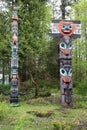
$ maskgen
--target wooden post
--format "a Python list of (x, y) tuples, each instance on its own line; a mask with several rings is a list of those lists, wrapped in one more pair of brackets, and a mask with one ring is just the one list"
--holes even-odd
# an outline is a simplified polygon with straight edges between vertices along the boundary
[(18, 75), (18, 20), (17, 9), (14, 7), (12, 14), (12, 18), (11, 22), (12, 26), (12, 43), (11, 44), (12, 50), (11, 65), (11, 82), (10, 97), (10, 102), (11, 106), (18, 106), (19, 105), (18, 102), (18, 85), (19, 85), (18, 81), (19, 83), (18, 78), (19, 80)]

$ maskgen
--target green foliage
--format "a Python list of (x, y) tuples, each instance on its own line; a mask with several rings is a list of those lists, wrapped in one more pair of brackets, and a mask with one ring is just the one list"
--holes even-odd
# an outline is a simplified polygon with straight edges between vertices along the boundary
[(5, 103), (7, 102), (2, 102), (4, 103), (0, 103), (0, 120), (3, 120), (3, 118), (6, 118), (9, 114), (11, 111), (10, 107)]
[[(45, 80), (45, 81), (41, 79), (42, 80), (38, 80), (37, 82), (38, 92), (38, 97), (47, 97), (51, 96), (51, 93), (57, 93), (58, 91), (58, 87), (57, 86), (58, 82), (55, 78), (52, 82), (49, 78), (49, 80)], [(22, 83), (21, 81), (21, 85), (19, 89), (19, 92), (22, 92), (22, 94), (25, 94), (23, 97), (22, 99), (20, 95), (19, 97), (20, 101), (25, 100), (26, 100), (30, 99), (35, 98), (35, 87), (32, 83), (31, 80), (29, 80), (27, 81)], [(21, 93), (20, 94), (21, 96)]]
[(50, 73), (50, 77), (56, 78), (58, 74), (58, 72), (57, 72), (59, 68), (58, 67), (58, 61), (57, 63), (58, 55), (58, 48), (57, 43), (59, 42), (58, 39), (54, 38), (56, 39), (52, 40), (53, 41), (49, 43), (49, 49), (47, 53), (47, 70), (49, 75)]
[(50, 103), (51, 102), (44, 100), (46, 99), (40, 98), (36, 98), (38, 99), (33, 99), (28, 101), (27, 103), (34, 105), (49, 105)]
[[(38, 102), (41, 104), (41, 99), (38, 101), (38, 99), (33, 99), (37, 101), (37, 103), (33, 104), (28, 104), (21, 102), (21, 105), (18, 107), (14, 107), (16, 108), (10, 107), (11, 106), (4, 102), (2, 102), (0, 104), (0, 114), (1, 118), (0, 121), (0, 125), (2, 130), (11, 130), (9, 129), (16, 130), (20, 130), (24, 129), (29, 130), (64, 130), (81, 130), (86, 129), (87, 110), (87, 101), (84, 102), (80, 100), (81, 101), (77, 100), (78, 104), (83, 105), (81, 107), (78, 105), (77, 107), (75, 103), (75, 107), (71, 109), (63, 108), (58, 104), (56, 105), (49, 104), (45, 105), (42, 99), (42, 105), (39, 105), (38, 106)], [(81, 100), (84, 97), (80, 97)], [(37, 116), (35, 115), (36, 113), (37, 115)], [(79, 99), (79, 94), (78, 97)], [(33, 103), (33, 100), (32, 101)]]
[(45, 111), (38, 111), (34, 114), (38, 117), (48, 117), (52, 115), (53, 113), (53, 111), (49, 111), (43, 110)]
[[(19, 25), (19, 56), (20, 68), (18, 68), (23, 70), (21, 75), (24, 79), (24, 75), (28, 75), (26, 76), (29, 77), (29, 72), (36, 73), (36, 67), (35, 63), (36, 61), (36, 57), (40, 57), (38, 58), (42, 60), (40, 61), (43, 61), (42, 56), (43, 55), (45, 55), (45, 52), (48, 47), (47, 42), (48, 44), (47, 40), (48, 30), (48, 24), (49, 24), (51, 20), (50, 15), (50, 8), (46, 5), (45, 1), (42, 5), (42, 2), (38, 0), (34, 1), (35, 0), (26, 1), (28, 0), (21, 2), (21, 7), (19, 11), (19, 16), (21, 19)], [(43, 64), (43, 62), (39, 65), (42, 66)], [(25, 68), (25, 70), (22, 69)], [(26, 80), (25, 78), (24, 82)]]
[(9, 96), (6, 96), (2, 94), (0, 94), (0, 102), (9, 102), (10, 98), (9, 100)]
[(48, 90), (49, 91), (53, 89), (54, 92), (54, 89), (58, 89), (57, 88), (58, 79), (54, 78), (55, 79), (50, 79), (48, 76), (49, 79), (45, 80), (43, 79), (38, 80), (38, 82), (37, 82), (40, 90), (41, 88), (43, 92), (43, 90)]
[(31, 80), (26, 80), (28, 81), (22, 82), (20, 84), (21, 88), (20, 86), (20, 91), (24, 92), (28, 91), (32, 88), (32, 84)]
[[(81, 38), (82, 39), (73, 41), (73, 79), (80, 82), (80, 83), (82, 82), (86, 82), (87, 80), (87, 66), (86, 68), (87, 64), (87, 45), (86, 40), (87, 42), (87, 37), (86, 32), (87, 34), (86, 30), (87, 26), (86, 22), (87, 24), (87, 12), (86, 14), (87, 8), (87, 0), (81, 1), (83, 0), (80, 0), (74, 4), (72, 8), (72, 12), (74, 12), (70, 15), (75, 17), (72, 17), (76, 20), (80, 20), (81, 22)], [(83, 88), (85, 86), (86, 88), (85, 84), (82, 83)], [(81, 89), (81, 84), (80, 87)]]
[[(10, 24), (9, 19), (10, 21), (9, 16), (9, 11), (8, 13), (6, 12), (0, 11), (0, 70), (1, 72), (0, 73), (3, 73), (3, 77), (4, 77), (4, 74), (9, 74), (10, 72), (10, 68), (9, 64), (11, 52), (10, 41), (11, 41), (10, 38)], [(4, 83), (4, 79), (3, 78), (3, 83)]]
[(20, 117), (17, 121), (17, 123), (14, 130), (22, 130), (23, 128), (24, 121), (22, 117)]
[(44, 90), (46, 91), (39, 92), (39, 96), (42, 97), (46, 97), (51, 96), (51, 92), (47, 91), (49, 90)]
[(74, 12), (76, 12), (74, 14), (75, 18), (82, 21), (82, 22), (86, 22), (87, 20), (87, 18), (85, 17), (87, 14), (86, 13), (87, 5), (87, 1), (85, 0), (84, 1), (80, 0), (79, 1), (79, 2), (74, 4), (74, 10), (75, 8)]
[(2, 84), (0, 84), (0, 92), (3, 93), (8, 94), (10, 90), (11, 84), (6, 85)]
[(74, 83), (75, 87), (76, 85), (74, 92), (78, 94), (79, 95), (86, 96), (87, 94), (87, 90), (86, 92), (87, 88), (87, 83), (85, 82), (78, 82), (80, 81)]
[[(56, 39), (52, 40), (49, 36), (49, 30), (48, 32), (50, 21), (51, 23), (51, 16), (50, 12), (51, 10), (49, 6), (46, 6), (46, 1), (36, 0), (23, 0), (25, 1), (21, 0), (19, 1), (20, 5), (20, 8), (18, 12), (19, 18), (20, 18), (19, 23), (19, 72), (21, 83), (20, 91), (25, 92), (23, 93), (29, 92), (29, 96), (25, 95), (24, 100), (28, 100), (28, 98), (34, 97), (35, 87), (37, 87), (33, 84), (30, 73), (31, 75), (32, 73), (33, 80), (36, 82), (38, 89), (39, 96), (50, 96), (53, 91), (54, 93), (54, 89), (51, 88), (55, 88), (55, 92), (57, 92), (57, 80), (53, 82), (53, 79), (57, 79), (57, 70), (59, 69), (57, 66), (57, 60), (58, 56), (57, 47), (58, 39)], [(73, 56), (72, 54), (73, 60), (73, 80), (78, 82), (74, 84), (75, 86), (75, 92), (78, 94), (86, 96), (86, 92), (87, 84), (86, 86), (87, 76), (87, 45), (86, 41), (87, 41), (86, 31), (87, 25), (86, 26), (87, 20), (86, 14), (87, 10), (87, 1), (85, 0), (84, 1), (80, 0), (75, 4), (74, 4), (72, 8), (74, 9), (74, 16), (73, 16), (76, 20), (80, 20), (81, 18), (82, 26), (82, 38), (79, 40), (73, 40)], [(11, 15), (11, 9), (9, 13), (5, 13), (1, 12), (0, 27), (0, 38), (1, 36), (0, 53), (1, 57), (0, 62), (0, 67), (4, 69), (5, 67), (10, 70), (9, 65), (10, 58), (11, 54), (10, 41), (9, 43), (10, 35), (10, 26), (11, 26), (8, 20)], [(10, 85), (8, 86), (1, 85), (0, 87), (0, 91), (3, 91), (8, 93), (10, 89)], [(36, 60), (38, 57), (38, 67), (36, 67)], [(5, 99), (1, 96), (1, 101)], [(6, 74), (7, 73), (11, 72), (6, 70)]]
[[(84, 96), (81, 101), (80, 97), (79, 100), (74, 102), (74, 107), (72, 108), (77, 109), (86, 109), (87, 107), (87, 101), (86, 101), (83, 100)], [(87, 98), (85, 99), (87, 100)]]
[(54, 127), (53, 130), (74, 130), (75, 126), (76, 126), (75, 123), (74, 123), (67, 121), (55, 121), (53, 124)]
[[(80, 101), (79, 103), (80, 107), (78, 108), (87, 108), (87, 101)], [(86, 98), (86, 100), (87, 100), (87, 99)]]
[[(48, 49), (48, 37), (49, 39), (48, 32), (48, 25), (50, 24), (51, 20), (50, 7), (46, 5), (47, 0), (29, 0), (31, 1), (25, 0), (18, 0), (20, 1), (15, 1), (15, 5), (18, 6), (20, 5), (20, 8), (18, 12), (19, 20), (18, 26), (19, 30), (19, 52), (18, 50), (19, 56), (19, 73), (21, 81), (27, 81), (30, 77), (29, 73), (33, 73), (35, 76), (36, 72), (36, 66), (35, 61), (36, 63), (36, 57), (39, 57), (40, 61), (39, 68), (43, 68), (40, 70), (44, 70), (45, 66), (44, 68), (46, 62), (44, 62), (42, 56), (45, 58), (46, 56), (46, 52)], [(13, 0), (9, 0), (5, 2), (7, 2), (9, 11), (7, 12), (0, 11), (0, 31), (0, 54), (0, 68), (3, 68), (3, 73), (6, 74), (10, 74), (10, 66), (11, 48), (11, 42), (10, 44), (11, 38), (11, 23), (9, 22), (11, 18), (12, 12), (12, 8), (10, 3), (12, 2), (12, 6), (14, 4)]]

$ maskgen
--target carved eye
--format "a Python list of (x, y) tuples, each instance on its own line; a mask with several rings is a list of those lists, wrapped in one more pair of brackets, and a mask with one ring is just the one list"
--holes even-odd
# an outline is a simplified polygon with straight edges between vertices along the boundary
[(69, 30), (72, 30), (72, 26), (70, 24), (68, 27)]
[(65, 69), (63, 68), (60, 69), (60, 74), (63, 76), (67, 76), (67, 73)]
[(66, 29), (66, 25), (63, 25), (62, 28), (64, 31)]
[(72, 69), (70, 69), (68, 73), (68, 76), (72, 76)]
[(18, 51), (18, 47), (14, 45), (13, 47), (12, 45), (12, 49), (14, 52)]
[(63, 42), (60, 43), (60, 48), (62, 49), (66, 49), (66, 44)]
[(72, 49), (72, 46), (70, 42), (69, 47), (69, 49)]

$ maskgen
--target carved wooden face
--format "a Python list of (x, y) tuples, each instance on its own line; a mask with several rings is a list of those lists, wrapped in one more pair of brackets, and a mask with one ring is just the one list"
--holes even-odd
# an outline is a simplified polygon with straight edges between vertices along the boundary
[(14, 36), (13, 34), (12, 39), (14, 42), (18, 42), (18, 38), (15, 34)]
[(12, 23), (12, 29), (17, 29), (18, 31), (18, 24), (13, 22)]
[(14, 37), (14, 35), (18, 36), (18, 31), (15, 27), (13, 30), (12, 28), (12, 34)]
[(18, 91), (14, 89), (15, 90), (12, 90), (10, 94), (11, 94), (11, 97), (14, 97), (12, 98), (17, 97), (18, 97)]
[(75, 27), (73, 23), (73, 22), (60, 21), (59, 26), (58, 24), (58, 29), (60, 33), (64, 36), (70, 36), (74, 33), (75, 29)]
[(70, 67), (63, 67), (65, 68), (60, 68), (60, 73), (61, 79), (62, 79), (64, 83), (70, 83), (72, 80), (72, 68)]
[(13, 87), (15, 86), (11, 86), (11, 90), (10, 88), (11, 93), (13, 96), (17, 96), (18, 94), (18, 87), (17, 86)]
[(18, 68), (18, 59), (16, 58), (11, 58), (11, 67), (14, 68)]
[(12, 52), (17, 52), (18, 50), (18, 46), (17, 45), (13, 45), (12, 48)]
[(13, 75), (17, 75), (18, 73), (18, 68), (16, 67), (14, 68), (12, 68), (11, 73)]
[(17, 78), (12, 78), (11, 82), (12, 86), (18, 86), (18, 82)]
[(64, 90), (65, 96), (65, 101), (68, 105), (69, 104), (72, 102), (72, 95), (71, 97), (72, 93), (72, 89), (66, 89)]
[(12, 47), (12, 57), (17, 57), (18, 46), (14, 45)]
[(13, 11), (12, 14), (12, 19), (14, 19), (18, 20), (17, 11)]
[(62, 31), (67, 34), (71, 33), (72, 29), (72, 26), (71, 25), (66, 23), (67, 24), (63, 24), (62, 27)]
[(60, 51), (65, 55), (70, 55), (72, 50), (72, 46), (71, 43), (69, 43), (61, 42), (60, 45)]

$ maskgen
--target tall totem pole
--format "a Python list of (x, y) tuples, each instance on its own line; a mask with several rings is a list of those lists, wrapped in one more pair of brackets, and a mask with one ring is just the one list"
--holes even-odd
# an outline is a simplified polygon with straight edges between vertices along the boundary
[(11, 24), (12, 28), (11, 26), (12, 30), (12, 40), (11, 44), (12, 50), (11, 65), (11, 82), (10, 97), (10, 102), (11, 106), (18, 106), (18, 21), (17, 8), (14, 7), (13, 11), (12, 12), (12, 17)]
[(58, 44), (59, 48), (59, 53), (58, 51), (59, 55), (60, 69), (60, 84), (61, 98), (61, 102), (62, 106), (69, 107), (67, 106), (71, 106), (73, 105), (72, 90), (73, 86), (72, 79), (72, 48), (71, 39), (72, 37), (76, 38), (80, 38), (81, 32), (81, 26), (80, 21), (70, 21), (62, 20), (64, 21), (57, 20), (53, 20), (52, 23), (52, 31), (53, 37), (57, 37), (60, 38), (60, 43)]

